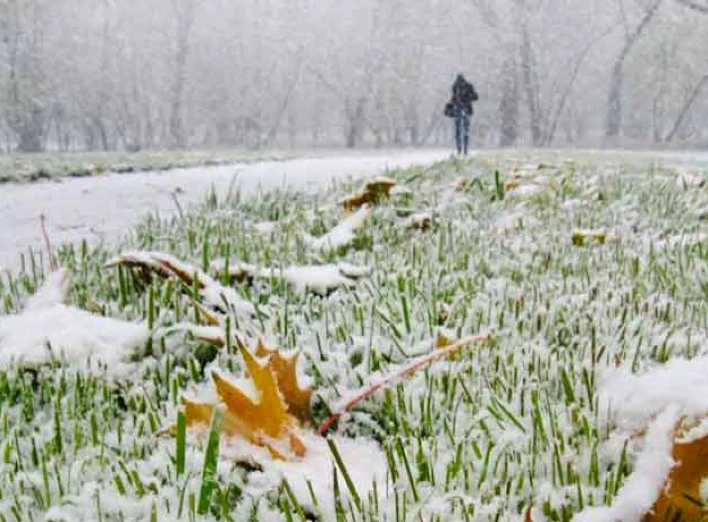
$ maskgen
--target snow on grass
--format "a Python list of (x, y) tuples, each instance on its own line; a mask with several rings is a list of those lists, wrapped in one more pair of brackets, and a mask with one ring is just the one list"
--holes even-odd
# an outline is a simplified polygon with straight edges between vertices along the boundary
[(362, 207), (344, 219), (327, 233), (319, 237), (306, 236), (305, 241), (311, 248), (317, 251), (332, 252), (347, 246), (354, 240), (356, 231), (363, 226), (372, 211), (371, 205), (363, 205)]
[(280, 279), (292, 285), (296, 292), (303, 293), (311, 292), (321, 296), (326, 296), (335, 291), (342, 288), (346, 289), (355, 287), (358, 280), (371, 275), (372, 268), (363, 266), (359, 266), (344, 262), (335, 264), (330, 264), (290, 266), (279, 269), (257, 267), (251, 264), (220, 260), (214, 260), (211, 265), (212, 272), (219, 274), (226, 271), (228, 276), (240, 280), (252, 280), (257, 278), (265, 280)]
[[(706, 416), (706, 347), (708, 343), (708, 248), (701, 238), (708, 226), (700, 217), (708, 199), (693, 177), (679, 184), (672, 170), (594, 158), (567, 164), (560, 156), (538, 170), (539, 160), (498, 156), (448, 162), (386, 173), (409, 190), (370, 210), (363, 227), (347, 225), (338, 201), (360, 185), (345, 184), (317, 191), (216, 194), (178, 218), (148, 217), (118, 245), (61, 247), (58, 258), (72, 276), (69, 299), (77, 309), (101, 307), (103, 314), (171, 334), (150, 339), (130, 374), (120, 380), (57, 361), (28, 369), (11, 365), (0, 371), (0, 512), (10, 520), (200, 520), (343, 520), (517, 522), (532, 504), (534, 521), (637, 519), (652, 501), (672, 465), (670, 447), (675, 421), (691, 416), (699, 424)], [(190, 434), (184, 439), (162, 437), (161, 429), (176, 422), (182, 395), (204, 387), (212, 369), (245, 378), (235, 339), (265, 337), (270, 344), (303, 351), (298, 370), (313, 382), (313, 417), (317, 426), (348, 399), (350, 390), (363, 390), (427, 352), (440, 330), (451, 340), (489, 331), (491, 340), (390, 384), (343, 414), (329, 430), (344, 465), (339, 465), (327, 440), (311, 433), (313, 454), (284, 465), (224, 437), (220, 446), (232, 456), (218, 459), (207, 515), (199, 515), (206, 442)], [(103, 268), (108, 259), (128, 251), (162, 252), (199, 277), (213, 264), (228, 273), (236, 259), (251, 271), (270, 270), (270, 279), (203, 274), (214, 288), (231, 290), (254, 308), (247, 318), (218, 306), (224, 320), (211, 325), (195, 302), (201, 289), (173, 278), (147, 277), (129, 267)], [(24, 274), (0, 277), (0, 321), (15, 321), (42, 283), (39, 259), (27, 259)], [(372, 268), (365, 280), (325, 297), (295, 290), (297, 285), (355, 275), (348, 266)], [(502, 189), (517, 167), (533, 162), (519, 182), (544, 188), (507, 197)], [(401, 227), (407, 218), (433, 209), (435, 224), (424, 234)], [(601, 230), (613, 239), (584, 249), (573, 244), (573, 233)], [(57, 283), (42, 301), (55, 308), (62, 295)], [(317, 251), (303, 237), (322, 238), (336, 238)], [(289, 281), (283, 276), (292, 267), (308, 268)], [(14, 349), (35, 334), (29, 331), (12, 342)], [(239, 459), (249, 454), (261, 457), (248, 464)]]

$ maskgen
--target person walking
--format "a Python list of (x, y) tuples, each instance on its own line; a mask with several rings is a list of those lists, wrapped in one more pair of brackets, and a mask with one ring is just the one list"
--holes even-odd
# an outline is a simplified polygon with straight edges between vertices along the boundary
[(468, 154), (470, 134), (470, 122), (473, 111), (472, 103), (479, 100), (478, 95), (472, 84), (468, 82), (462, 74), (458, 74), (452, 86), (452, 96), (445, 108), (445, 115), (454, 119), (457, 154)]

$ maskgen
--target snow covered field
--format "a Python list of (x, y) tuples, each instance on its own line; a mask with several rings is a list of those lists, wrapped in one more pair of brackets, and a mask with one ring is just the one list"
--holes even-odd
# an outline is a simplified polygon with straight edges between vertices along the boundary
[(253, 192), (260, 187), (265, 190), (292, 185), (324, 186), (332, 181), (369, 176), (389, 168), (431, 163), (449, 157), (447, 151), (409, 151), (295, 160), (284, 162), (265, 162), (257, 164), (183, 169), (165, 172), (108, 175), (93, 178), (64, 179), (59, 182), (28, 184), (7, 184), (0, 186), (0, 268), (16, 269), (19, 265), (19, 253), (42, 246), (38, 217), (43, 213), (48, 217), (50, 235), (56, 243), (69, 242), (84, 239), (94, 242), (106, 239), (115, 239), (136, 223), (148, 212), (157, 212), (166, 217), (177, 212), (174, 197), (184, 206), (200, 201), (211, 185), (219, 192), (225, 192), (234, 181), (246, 192)]
[(373, 203), (347, 215), (341, 201), (363, 184), (226, 197), (223, 192), (171, 221), (145, 217), (123, 244), (61, 250), (62, 269), (45, 278), (35, 274), (0, 277), (0, 515), (11, 521), (256, 520), (260, 521), (503, 522), (658, 522), (665, 519), (694, 522), (702, 517), (708, 441), (708, 246), (708, 169), (694, 156), (665, 159), (668, 169), (637, 158), (517, 153), (458, 160), (390, 172), (397, 183), (386, 198), (386, 182), (347, 199)]

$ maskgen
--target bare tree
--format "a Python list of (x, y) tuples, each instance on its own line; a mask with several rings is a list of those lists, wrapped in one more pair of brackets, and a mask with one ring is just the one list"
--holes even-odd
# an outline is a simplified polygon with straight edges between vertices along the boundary
[[(607, 103), (606, 114), (605, 137), (612, 139), (618, 137), (620, 133), (623, 119), (623, 106), (622, 102), (623, 88), (625, 77), (624, 66), (633, 49), (659, 10), (662, 0), (655, 0), (645, 11), (638, 25), (632, 30), (627, 32), (620, 52), (614, 61)], [(621, 14), (624, 18), (624, 9), (623, 0), (618, 0)]]
[(187, 61), (189, 53), (190, 34), (194, 21), (194, 0), (171, 0), (172, 7), (176, 22), (176, 42), (174, 59), (175, 63), (175, 70), (171, 98), (169, 124), (170, 134), (173, 146), (179, 148), (184, 148), (186, 144), (186, 139), (184, 125), (184, 115), (183, 100), (187, 77)]

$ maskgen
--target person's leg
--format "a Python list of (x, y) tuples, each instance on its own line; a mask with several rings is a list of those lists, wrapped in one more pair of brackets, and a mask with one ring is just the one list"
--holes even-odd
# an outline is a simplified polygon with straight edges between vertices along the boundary
[(470, 136), (470, 114), (464, 112), (463, 119), (463, 126), (464, 154), (467, 155), (469, 146)]
[(454, 116), (455, 130), (455, 136), (457, 153), (460, 154), (462, 153), (463, 131), (463, 115), (461, 111), (456, 111)]

